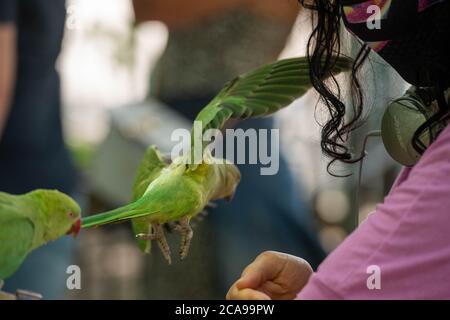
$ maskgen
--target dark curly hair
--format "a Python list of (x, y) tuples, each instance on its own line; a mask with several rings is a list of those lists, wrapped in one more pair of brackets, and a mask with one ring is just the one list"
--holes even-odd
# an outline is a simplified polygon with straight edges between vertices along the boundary
[[(321, 132), (321, 147), (324, 153), (332, 159), (329, 163), (327, 169), (330, 174), (335, 175), (330, 170), (332, 164), (337, 160), (348, 164), (359, 162), (361, 158), (352, 154), (347, 143), (349, 134), (363, 124), (363, 92), (357, 76), (360, 67), (366, 61), (371, 49), (363, 43), (353, 62), (351, 73), (351, 87), (352, 103), (350, 107), (342, 102), (339, 85), (332, 73), (336, 61), (333, 57), (341, 56), (340, 38), (341, 20), (341, 8), (338, 0), (297, 0), (303, 7), (310, 9), (312, 14), (313, 30), (308, 41), (307, 56), (310, 67), (310, 76), (313, 87), (317, 90), (323, 103), (327, 108), (330, 118), (324, 125)], [(429, 130), (437, 124), (448, 118), (448, 105), (443, 97), (442, 90), (438, 90), (437, 97), (439, 108), (439, 112), (421, 126), (416, 132), (412, 144), (419, 153), (423, 153), (425, 149), (419, 138), (425, 130)], [(328, 76), (330, 80), (323, 80)]]
[[(351, 118), (346, 121), (346, 117), (349, 108), (341, 101), (340, 87), (332, 73), (336, 60), (333, 58), (341, 55), (340, 39), (341, 15), (340, 7), (337, 1), (329, 0), (314, 0), (307, 4), (304, 0), (299, 0), (300, 5), (312, 11), (313, 30), (308, 41), (307, 50), (307, 56), (310, 67), (310, 76), (312, 84), (319, 94), (322, 101), (327, 108), (330, 118), (324, 125), (321, 132), (321, 147), (324, 153), (332, 159), (328, 165), (327, 170), (331, 174), (330, 168), (333, 163), (338, 160), (345, 163), (356, 163), (361, 159), (353, 156), (346, 142), (349, 134), (363, 124), (363, 93), (357, 75), (358, 71), (370, 52), (370, 48), (365, 45), (362, 46), (353, 63), (351, 75), (351, 90), (353, 101), (351, 108), (352, 114)], [(322, 80), (329, 75), (329, 80)]]

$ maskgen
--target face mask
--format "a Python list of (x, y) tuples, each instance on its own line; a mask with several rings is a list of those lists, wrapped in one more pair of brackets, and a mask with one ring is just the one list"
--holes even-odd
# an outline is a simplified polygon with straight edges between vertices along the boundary
[(447, 55), (450, 45), (450, 0), (372, 0), (368, 1), (354, 0), (342, 0), (338, 3), (342, 6), (342, 17), (347, 28), (355, 35), (376, 51), (408, 82), (414, 85), (425, 87), (438, 85), (445, 88), (450, 87), (450, 60)]

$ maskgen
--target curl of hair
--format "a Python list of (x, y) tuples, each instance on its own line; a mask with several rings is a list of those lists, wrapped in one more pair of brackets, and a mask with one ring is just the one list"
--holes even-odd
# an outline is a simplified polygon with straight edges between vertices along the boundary
[(341, 91), (338, 83), (332, 72), (336, 61), (335, 57), (341, 56), (341, 40), (340, 36), (341, 18), (341, 8), (337, 1), (331, 0), (314, 0), (307, 4), (304, 0), (298, 0), (304, 7), (312, 11), (313, 30), (307, 44), (307, 56), (310, 67), (310, 77), (313, 86), (319, 94), (321, 100), (326, 107), (329, 114), (329, 119), (323, 126), (321, 132), (321, 146), (323, 153), (332, 159), (329, 163), (327, 169), (330, 174), (334, 175), (330, 170), (332, 164), (336, 161), (347, 163), (356, 163), (362, 158), (354, 158), (347, 144), (348, 135), (363, 123), (363, 92), (357, 76), (358, 71), (370, 52), (370, 48), (364, 44), (354, 60), (351, 72), (351, 90), (352, 98), (351, 115), (349, 108), (341, 100)]
[[(327, 108), (329, 115), (329, 119), (323, 126), (321, 132), (321, 147), (324, 154), (331, 158), (326, 170), (333, 176), (337, 176), (330, 171), (332, 164), (337, 161), (345, 163), (358, 163), (362, 158), (353, 156), (347, 144), (349, 134), (363, 124), (363, 91), (357, 76), (358, 72), (370, 53), (370, 49), (367, 45), (363, 45), (354, 60), (351, 72), (351, 82), (350, 86), (352, 99), (351, 110), (341, 100), (341, 91), (338, 83), (332, 73), (335, 62), (335, 57), (341, 56), (341, 40), (340, 36), (341, 16), (341, 8), (338, 0), (298, 0), (301, 5), (312, 11), (313, 30), (308, 41), (307, 50), (307, 56), (310, 67), (310, 77), (313, 86), (319, 94), (321, 100)], [(414, 135), (413, 146), (419, 153), (423, 153), (425, 148), (420, 140), (421, 134), (426, 130), (432, 131), (433, 127), (449, 119), (449, 107), (443, 96), (443, 90), (438, 89), (438, 99), (439, 111), (419, 128)]]

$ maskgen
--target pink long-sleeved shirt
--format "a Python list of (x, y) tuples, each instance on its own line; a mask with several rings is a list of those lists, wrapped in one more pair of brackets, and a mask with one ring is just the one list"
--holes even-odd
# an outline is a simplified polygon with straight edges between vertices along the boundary
[(403, 170), (383, 203), (378, 205), (375, 212), (354, 231), (321, 265), (298, 296), (299, 299), (450, 299), (450, 125), (426, 151), (416, 166)]

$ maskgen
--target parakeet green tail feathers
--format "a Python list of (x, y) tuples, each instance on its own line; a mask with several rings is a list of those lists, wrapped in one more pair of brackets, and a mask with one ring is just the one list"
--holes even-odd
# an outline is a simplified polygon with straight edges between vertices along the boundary
[(124, 221), (145, 216), (152, 214), (152, 213), (136, 207), (135, 203), (131, 203), (131, 204), (109, 211), (102, 213), (96, 214), (82, 219), (82, 228), (90, 228), (112, 223), (124, 222)]
[(111, 223), (118, 220), (118, 215), (122, 214), (126, 212), (124, 208), (122, 207), (123, 208), (118, 208), (113, 210), (102, 213), (97, 214), (82, 218), (82, 228), (88, 228), (100, 226), (106, 224)]

